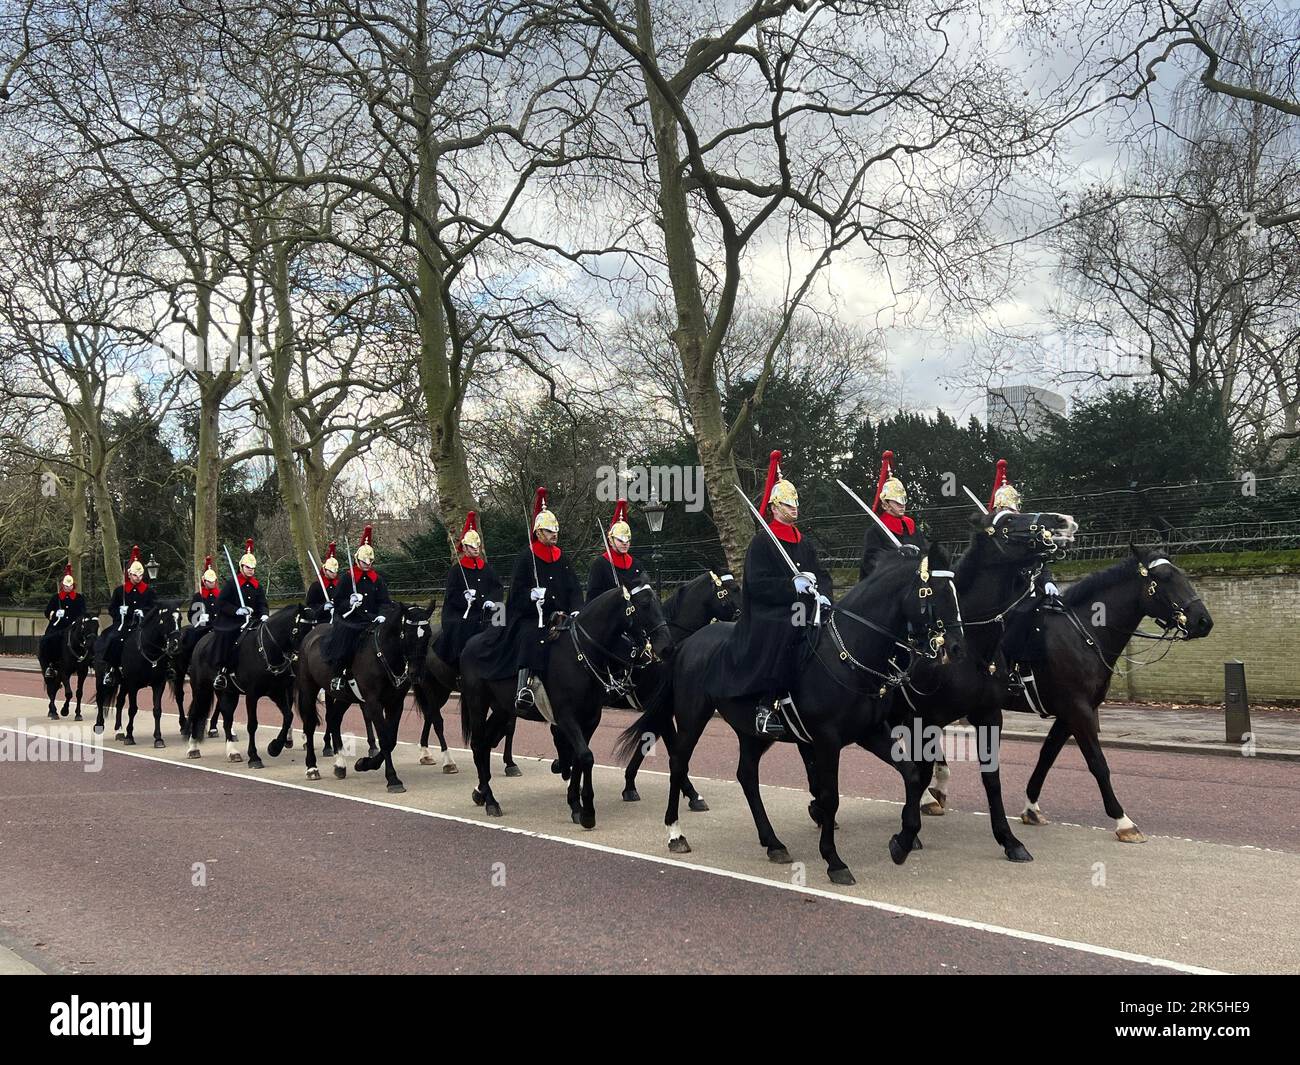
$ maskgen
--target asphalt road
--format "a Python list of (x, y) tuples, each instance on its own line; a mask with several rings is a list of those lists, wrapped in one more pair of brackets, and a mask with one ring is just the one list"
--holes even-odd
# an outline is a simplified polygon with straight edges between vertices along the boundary
[[(408, 791), (390, 796), (381, 775), (349, 772), (346, 779), (305, 780), (300, 742), (258, 772), (226, 761), (224, 743), (208, 740), (198, 761), (187, 760), (173, 718), (164, 718), (165, 750), (150, 746), (151, 718), (138, 718), (140, 745), (126, 750), (107, 733), (99, 750), (88, 726), (59, 722), (71, 743), (45, 745), (44, 702), (29, 697), (40, 678), (0, 673), (0, 726), (0, 942), (40, 969), (83, 972), (1130, 972), (1208, 969), (1235, 972), (1300, 970), (1300, 938), (1290, 904), (1300, 873), (1299, 775), (1290, 763), (1118, 750), (1109, 756), (1116, 789), (1150, 842), (1136, 847), (1115, 841), (1092, 780), (1073, 746), (1064, 751), (1041, 799), (1048, 827), (1012, 826), (1037, 859), (1027, 866), (1008, 863), (991, 837), (976, 766), (954, 763), (954, 811), (923, 823), (924, 849), (896, 868), (885, 846), (898, 825), (900, 789), (895, 774), (860, 751), (845, 752), (838, 847), (859, 881), (847, 889), (829, 884), (806, 807), (802, 769), (794, 750), (779, 745), (764, 762), (764, 803), (796, 864), (767, 862), (734, 776), (735, 740), (721, 721), (709, 726), (692, 771), (712, 810), (681, 815), (693, 853), (669, 856), (663, 822), (666, 758), (650, 758), (640, 780), (642, 803), (620, 802), (621, 769), (597, 770), (595, 830), (572, 825), (559, 779), (548, 772), (549, 738), (541, 727), (521, 727), (516, 746), (524, 776), (493, 779), (505, 816), (492, 820), (470, 801), (472, 762), (459, 751), (460, 775), (418, 765), (414, 746), (399, 746), (398, 767)], [(1006, 740), (1001, 771), (1008, 807), (1018, 811), (1037, 745)], [(609, 765), (612, 742), (631, 715), (610, 713), (594, 744), (598, 762)], [(45, 748), (69, 760), (22, 761)], [(403, 740), (417, 738), (413, 713), (404, 724)], [(449, 717), (449, 740), (459, 744), (459, 723)], [(361, 729), (355, 709), (344, 727)]]

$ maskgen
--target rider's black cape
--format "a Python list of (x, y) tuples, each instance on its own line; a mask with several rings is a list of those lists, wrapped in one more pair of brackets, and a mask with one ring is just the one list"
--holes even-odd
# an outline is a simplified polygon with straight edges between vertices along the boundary
[[(214, 616), (211, 621), (212, 631), (216, 633), (216, 660), (219, 664), (234, 665), (232, 658), (240, 633), (245, 627), (246, 617), (250, 626), (259, 623), (261, 617), (269, 612), (265, 595), (256, 579), (241, 579), (237, 589), (235, 578), (231, 576), (223, 586), (215, 602)], [(237, 613), (241, 605), (240, 595), (249, 612), (245, 618)]]
[[(62, 654), (62, 646), (66, 631), (73, 622), (86, 615), (86, 605), (84, 597), (75, 592), (68, 596), (52, 595), (45, 608), (48, 624), (45, 632), (39, 641), (38, 656), (43, 665), (54, 661)], [(55, 615), (59, 609), (65, 610), (63, 618), (56, 620)]]
[[(440, 635), (434, 646), (434, 651), (441, 660), (454, 668), (457, 664), (467, 641), (489, 625), (496, 611), (484, 610), (484, 604), (490, 602), (498, 606), (504, 602), (503, 586), (490, 563), (483, 559), (470, 559), (466, 557), (454, 564), (449, 570), (444, 590), (440, 620)], [(466, 591), (474, 592), (472, 599), (467, 599)]]
[[(749, 695), (777, 695), (789, 690), (797, 674), (799, 651), (808, 639), (815, 638), (813, 597), (796, 595), (792, 573), (765, 532), (758, 531), (751, 542), (745, 560), (741, 616), (729, 639), (721, 645), (710, 666), (708, 681), (710, 695), (721, 698), (737, 698)], [(820, 561), (810, 538), (803, 535), (798, 543), (782, 542), (786, 552), (799, 570), (816, 574), (819, 592), (832, 597), (832, 578)], [(803, 610), (793, 610), (797, 599)]]
[(537, 673), (544, 671), (546, 659), (546, 627), (539, 627), (537, 609), (530, 595), (534, 582), (534, 561), (537, 569), (536, 585), (546, 589), (542, 617), (546, 623), (553, 612), (577, 613), (583, 604), (582, 590), (567, 558), (556, 548), (549, 551), (539, 545), (539, 554), (527, 546), (517, 557), (512, 573), (504, 627), (489, 627), (483, 639), (475, 641), (471, 652), (486, 679), (513, 678), (518, 670), (526, 666)]
[(627, 560), (627, 564), (623, 566), (611, 564), (608, 553), (603, 553), (594, 560), (589, 571), (586, 596), (586, 602), (589, 603), (602, 593), (615, 587), (615, 572), (617, 572), (617, 583), (629, 591), (647, 582), (644, 573), (639, 563), (630, 554), (619, 556)]
[[(374, 569), (364, 571), (354, 565), (353, 569), (340, 578), (334, 590), (334, 604), (333, 619), (320, 645), (323, 658), (333, 666), (349, 664), (364, 632), (372, 620), (383, 613), (390, 600), (384, 578)], [(364, 598), (355, 610), (349, 602), (354, 589)]]
[[(139, 623), (140, 619), (135, 612), (147, 613), (156, 603), (156, 595), (152, 588), (144, 582), (132, 585), (129, 591), (123, 586), (119, 585), (112, 594), (108, 610), (110, 625), (98, 638), (95, 647), (95, 655), (114, 665), (121, 664), (122, 637)], [(120, 610), (124, 605), (127, 609), (124, 620)]]

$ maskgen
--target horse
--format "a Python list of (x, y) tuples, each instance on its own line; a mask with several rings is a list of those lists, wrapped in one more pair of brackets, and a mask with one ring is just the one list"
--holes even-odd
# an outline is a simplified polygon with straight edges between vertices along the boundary
[[(910, 751), (893, 744), (887, 724), (888, 693), (925, 656), (948, 661), (962, 656), (962, 626), (957, 593), (946, 555), (937, 544), (923, 557), (902, 551), (883, 555), (868, 578), (854, 586), (815, 629), (810, 624), (804, 663), (790, 693), (795, 709), (789, 713), (790, 730), (786, 741), (811, 745), (818, 770), (817, 813), (821, 827), (820, 849), (831, 882), (847, 886), (856, 880), (836, 851), (834, 839), (840, 751), (853, 742), (903, 763), (906, 795), (901, 831), (890, 840), (891, 857), (899, 865), (919, 843), (921, 774)], [(791, 856), (772, 828), (761, 799), (758, 768), (762, 756), (776, 740), (755, 730), (754, 698), (717, 698), (709, 694), (709, 679), (715, 657), (735, 629), (731, 622), (706, 626), (685, 641), (672, 666), (677, 740), (670, 752), (670, 788), (666, 814), (670, 853), (688, 853), (691, 849), (678, 823), (679, 801), (692, 753), (716, 709), (737, 734), (741, 751), (737, 772), (761, 842), (772, 862), (790, 863)], [(622, 734), (618, 751), (625, 754), (646, 730), (661, 733), (663, 710), (645, 714)], [(910, 659), (907, 667), (900, 668), (896, 658), (900, 651)]]
[[(679, 644), (708, 624), (733, 621), (738, 617), (740, 606), (740, 590), (731, 573), (725, 569), (720, 573), (710, 570), (679, 587), (664, 606), (664, 615), (675, 643)], [(632, 705), (644, 713), (659, 700), (672, 701), (671, 670), (666, 663), (655, 663), (638, 672)], [(643, 736), (632, 752), (625, 770), (625, 784), (621, 799), (629, 802), (641, 800), (636, 785), (636, 777), (648, 750), (647, 736)], [(710, 808), (687, 778), (683, 783), (689, 811), (706, 812)], [(676, 738), (670, 717), (665, 722), (665, 733), (660, 736), (669, 750)]]
[[(955, 584), (964, 612), (965, 652), (961, 661), (941, 666), (924, 659), (894, 694), (888, 717), (898, 734), (914, 743), (964, 717), (977, 729), (977, 749), (993, 835), (1010, 861), (1029, 862), (1033, 857), (1012, 832), (1004, 806), (997, 757), (1008, 685), (1008, 669), (1000, 648), (1007, 614), (1032, 594), (1034, 582), (1046, 561), (1059, 557), (1073, 541), (1078, 527), (1072, 516), (1052, 513), (1026, 514), (1004, 511), (994, 516), (975, 514), (970, 518), (974, 529), (970, 545), (955, 568)], [(926, 759), (921, 768), (926, 790), (922, 796), (921, 813), (942, 813), (948, 769), (941, 755), (936, 763)], [(814, 800), (818, 792), (815, 763), (807, 747), (801, 747)], [(931, 770), (940, 774), (933, 793), (929, 790)], [(815, 822), (819, 815), (815, 800), (808, 809)]]
[[(116, 695), (115, 738), (127, 745), (135, 745), (133, 730), (139, 689), (149, 686), (153, 691), (154, 748), (166, 747), (161, 734), (162, 694), (168, 680), (166, 661), (169, 643), (180, 631), (179, 600), (164, 600), (150, 608), (135, 628), (124, 636)], [(94, 729), (96, 734), (104, 732), (104, 700), (100, 698), (99, 684), (102, 662), (96, 662), (97, 692), (97, 716)], [(126, 730), (122, 732), (122, 713), (124, 702), (129, 702), (129, 715)], [(111, 695), (113, 685), (109, 685), (104, 694)]]
[[(294, 661), (302, 640), (318, 621), (316, 613), (298, 603), (275, 610), (266, 621), (252, 626), (239, 636), (236, 648), (236, 665), (229, 675), (227, 688), (218, 696), (211, 720), (222, 717), (227, 738), (229, 761), (240, 761), (239, 753), (230, 749), (235, 741), (232, 726), (235, 707), (242, 693), (245, 699), (248, 732), (247, 763), (250, 769), (265, 768), (257, 748), (256, 736), (258, 728), (257, 706), (262, 698), (269, 698), (280, 711), (282, 718), (280, 731), (267, 745), (268, 755), (276, 758), (284, 748), (292, 748)], [(189, 756), (198, 758), (208, 708), (214, 700), (212, 684), (220, 665), (212, 660), (213, 642), (206, 633), (196, 646), (192, 658), (192, 682), (195, 694), (190, 721)]]
[[(57, 659), (50, 663), (57, 671), (57, 677), (43, 677), (49, 702), (48, 718), (67, 717), (72, 697), (71, 678), (75, 675), (77, 679), (75, 715), (73, 721), (83, 721), (82, 702), (84, 685), (91, 663), (95, 641), (99, 633), (99, 619), (91, 616), (81, 616), (68, 625), (59, 644), (60, 652)], [(64, 691), (64, 700), (60, 714), (55, 711), (55, 697), (61, 685)]]
[(513, 676), (499, 679), (486, 677), (476, 652), (497, 633), (480, 633), (469, 639), (461, 658), (461, 714), (463, 735), (471, 747), (478, 775), (478, 784), (470, 799), (490, 816), (501, 817), (503, 812), (490, 786), (491, 752), (517, 716), (549, 721), (571, 754), (567, 799), (573, 822), (588, 830), (595, 827), (593, 773), (594, 759), (588, 743), (598, 726), (604, 702), (609, 695), (626, 691), (644, 648), (650, 648), (650, 659), (668, 660), (676, 650), (659, 599), (647, 583), (629, 591), (620, 586), (606, 591), (585, 605), (578, 615), (561, 620), (553, 616), (549, 637), (551, 645), (543, 687), (534, 706), (521, 715), (515, 708), (516, 689)]
[(375, 727), (380, 749), (357, 760), (353, 768), (362, 773), (384, 767), (388, 792), (399, 793), (406, 791), (392, 763), (400, 718), (412, 675), (412, 664), (424, 656), (429, 630), (429, 610), (395, 602), (383, 605), (384, 614), (367, 626), (349, 668), (349, 682), (340, 693), (329, 690), (333, 670), (323, 657), (320, 645), (329, 627), (321, 624), (304, 638), (298, 656), (296, 676), (298, 716), (305, 734), (306, 779), (320, 780), (314, 746), (314, 734), (320, 722), (316, 699), (325, 691), (326, 714), (325, 727), (327, 740), (333, 740), (335, 778), (347, 777), (340, 724), (347, 707), (354, 702), (360, 703), (367, 725)]
[[(1059, 611), (1043, 611), (1039, 623), (1043, 633), (1043, 656), (1032, 665), (1043, 707), (1054, 718), (1027, 786), (1027, 804), (1020, 818), (1024, 824), (1039, 826), (1048, 822), (1037, 802), (1046, 776), (1068, 738), (1073, 735), (1098, 786), (1108, 816), (1114, 819), (1117, 840), (1128, 843), (1145, 843), (1145, 836), (1128, 817), (1110, 785), (1110, 771), (1100, 745), (1098, 708), (1105, 697), (1119, 658), (1133, 637), (1170, 642), (1207, 637), (1214, 625), (1210, 613), (1184, 573), (1160, 549), (1140, 549), (1130, 544), (1130, 556), (1108, 568), (1089, 575), (1067, 589)], [(1151, 618), (1163, 631), (1158, 635), (1138, 631), (1144, 618)]]

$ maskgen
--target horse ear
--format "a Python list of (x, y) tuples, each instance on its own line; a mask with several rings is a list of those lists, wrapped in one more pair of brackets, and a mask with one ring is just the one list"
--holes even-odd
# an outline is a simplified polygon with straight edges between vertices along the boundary
[(987, 527), (989, 522), (989, 516), (976, 511), (969, 514), (969, 524), (976, 529), (983, 529)]

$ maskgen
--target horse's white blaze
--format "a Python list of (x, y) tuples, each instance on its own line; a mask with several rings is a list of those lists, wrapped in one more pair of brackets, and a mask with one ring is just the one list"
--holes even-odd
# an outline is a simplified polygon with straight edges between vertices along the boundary
[(668, 828), (669, 843), (673, 842), (682, 836), (679, 822), (675, 822)]
[(1125, 814), (1116, 820), (1116, 831), (1118, 832), (1137, 827), (1135, 825)]

